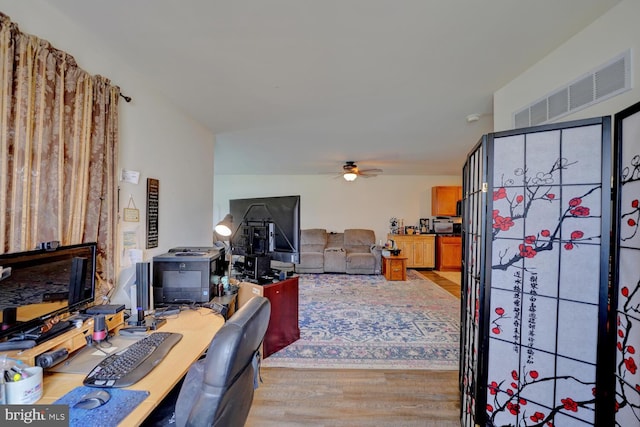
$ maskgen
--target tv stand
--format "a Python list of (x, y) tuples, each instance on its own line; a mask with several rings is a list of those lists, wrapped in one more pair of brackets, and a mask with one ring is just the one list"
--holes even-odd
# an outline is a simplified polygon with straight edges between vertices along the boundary
[[(3, 351), (0, 353), (9, 357), (20, 360), (31, 366), (35, 366), (35, 361), (36, 357), (43, 353), (64, 348), (70, 353), (79, 350), (87, 345), (87, 341), (86, 337), (93, 333), (93, 317), (83, 322), (82, 326), (79, 329), (74, 327), (51, 338), (47, 338), (32, 348)], [(109, 331), (116, 331), (124, 325), (124, 312), (122, 312), (105, 316), (106, 324)]]

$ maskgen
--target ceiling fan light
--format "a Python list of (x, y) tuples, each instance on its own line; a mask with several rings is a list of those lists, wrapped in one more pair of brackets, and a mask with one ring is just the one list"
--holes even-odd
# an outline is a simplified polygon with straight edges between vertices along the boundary
[(345, 180), (350, 182), (354, 181), (357, 177), (357, 174), (356, 174), (352, 172), (347, 172), (349, 173), (344, 173), (343, 176)]

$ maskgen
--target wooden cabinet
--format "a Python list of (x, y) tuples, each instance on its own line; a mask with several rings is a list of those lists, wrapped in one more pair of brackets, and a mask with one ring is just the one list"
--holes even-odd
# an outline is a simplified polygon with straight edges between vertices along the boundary
[(438, 236), (436, 240), (437, 241), (436, 262), (436, 269), (442, 271), (461, 271), (462, 255), (462, 248), (461, 237), (457, 236)]
[(388, 239), (394, 240), (397, 248), (401, 250), (400, 255), (407, 258), (407, 263), (406, 267), (411, 268), (435, 268), (435, 235), (431, 234), (417, 235), (407, 235), (389, 234)]
[(437, 216), (456, 216), (456, 202), (462, 199), (462, 186), (436, 186), (432, 188), (432, 215)]
[(300, 333), (298, 318), (298, 276), (281, 281), (262, 285), (246, 282), (239, 283), (238, 302), (238, 309), (251, 298), (255, 296), (263, 296), (269, 299), (271, 306), (271, 314), (267, 330), (264, 338), (262, 355), (265, 358), (299, 339)]
[(406, 281), (406, 272), (407, 258), (404, 256), (382, 256), (382, 273), (387, 281)]

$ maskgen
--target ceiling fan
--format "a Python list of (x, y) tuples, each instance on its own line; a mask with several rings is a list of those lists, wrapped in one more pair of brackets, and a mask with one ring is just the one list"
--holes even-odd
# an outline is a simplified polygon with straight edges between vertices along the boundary
[(343, 167), (342, 177), (347, 181), (354, 181), (359, 175), (366, 178), (371, 177), (375, 177), (384, 170), (375, 168), (373, 169), (359, 169), (354, 161), (347, 161)]

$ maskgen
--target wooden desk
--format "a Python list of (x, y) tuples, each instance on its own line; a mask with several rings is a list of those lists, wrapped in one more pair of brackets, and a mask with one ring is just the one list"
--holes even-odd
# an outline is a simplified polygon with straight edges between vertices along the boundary
[[(131, 413), (121, 422), (122, 426), (134, 426), (140, 424), (173, 388), (186, 373), (191, 365), (206, 351), (215, 333), (224, 325), (224, 319), (220, 316), (207, 309), (182, 311), (178, 317), (170, 319), (157, 331), (164, 332), (177, 332), (183, 335), (182, 339), (176, 344), (159, 365), (144, 378), (126, 389), (147, 391), (151, 394)], [(36, 404), (50, 404), (82, 384), (85, 374), (45, 373), (44, 380), (44, 395)]]

